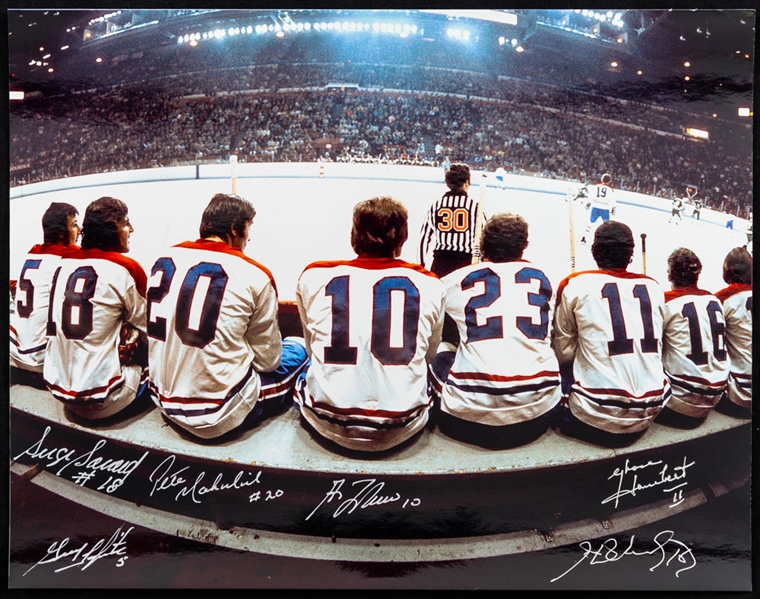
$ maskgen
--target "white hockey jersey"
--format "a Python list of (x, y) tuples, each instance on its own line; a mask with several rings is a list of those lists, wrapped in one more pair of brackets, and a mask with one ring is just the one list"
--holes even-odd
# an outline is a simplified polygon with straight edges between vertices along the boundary
[(742, 407), (751, 409), (752, 404), (752, 285), (735, 283), (715, 294), (722, 303), (726, 324), (726, 345), (731, 363), (728, 381), (728, 396), (731, 401)]
[(146, 276), (144, 270), (136, 261), (120, 253), (93, 249), (77, 249), (66, 253), (53, 277), (50, 298), (47, 331), (49, 338), (42, 376), (52, 394), (61, 401), (82, 406), (102, 404), (109, 394), (124, 383), (124, 375), (120, 364), (118, 350), (121, 326), (125, 321), (145, 333), (146, 327), (145, 304)]
[(494, 426), (508, 425), (537, 418), (558, 404), (561, 398), (558, 361), (551, 346), (550, 329), (554, 291), (544, 272), (526, 260), (498, 263), (486, 262), (459, 269), (443, 278), (446, 287), (445, 310), (457, 325), (460, 341), (454, 362), (441, 391), (441, 409), (457, 418)]
[(148, 294), (148, 320), (150, 389), (155, 402), (169, 419), (194, 432), (222, 427), (228, 431), (241, 423), (258, 400), (261, 385), (258, 373), (272, 371), (278, 367), (281, 359), (282, 343), (277, 317), (277, 294), (274, 279), (267, 269), (238, 250), (220, 241), (199, 240), (184, 242), (173, 247), (156, 260), (150, 274)]
[(443, 326), (443, 284), (436, 276), (419, 266), (395, 259), (360, 257), (353, 260), (316, 262), (306, 267), (298, 281), (296, 298), (311, 364), (307, 373), (305, 394), (299, 397), (302, 414), (320, 434), (344, 446), (356, 449), (378, 450), (393, 446), (412, 436), (426, 424), (431, 403), (427, 388), (427, 364), (435, 357)]
[(595, 208), (599, 209), (612, 211), (616, 206), (616, 202), (613, 188), (611, 186), (600, 183), (595, 185), (588, 185), (589, 193), (588, 200), (591, 204), (591, 208)]
[(46, 242), (32, 247), (27, 256), (17, 281), (15, 302), (9, 325), (10, 333), (9, 359), (12, 366), (36, 372), (42, 372), (46, 348), (48, 340), (46, 333), (50, 290), (54, 272), (60, 263), (61, 257), (68, 250), (79, 249), (74, 246), (66, 246)]
[(671, 386), (672, 394), (667, 405), (669, 409), (694, 418), (704, 418), (718, 402), (726, 386), (730, 364), (725, 345), (725, 321), (721, 304), (714, 295), (695, 286), (689, 286), (665, 293), (665, 302), (663, 344), (663, 365)]
[(619, 269), (582, 271), (569, 276), (560, 283), (554, 322), (553, 343), (560, 365), (573, 364), (573, 382), (568, 405), (576, 417), (587, 424), (612, 433), (632, 433), (644, 430), (660, 411), (671, 393), (662, 368), (662, 340), (664, 309), (664, 292), (653, 278)]

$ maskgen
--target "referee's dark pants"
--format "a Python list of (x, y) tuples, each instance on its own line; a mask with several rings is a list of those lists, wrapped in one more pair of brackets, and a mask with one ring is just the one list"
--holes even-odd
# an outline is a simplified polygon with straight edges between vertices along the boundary
[(433, 255), (433, 259), (430, 270), (435, 274), (442, 277), (456, 270), (472, 263), (472, 254), (468, 252), (449, 250), (434, 250)]
[[(442, 277), (456, 270), (472, 263), (472, 254), (468, 252), (449, 250), (434, 250), (433, 255), (433, 260), (430, 269), (437, 276)], [(459, 335), (455, 322), (446, 314), (444, 320), (442, 339), (455, 345), (459, 343)]]

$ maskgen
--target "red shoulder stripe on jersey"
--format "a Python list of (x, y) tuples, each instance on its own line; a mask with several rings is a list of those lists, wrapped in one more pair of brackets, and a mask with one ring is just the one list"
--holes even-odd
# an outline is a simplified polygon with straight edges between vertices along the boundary
[(277, 290), (275, 281), (271, 271), (261, 264), (244, 254), (242, 250), (237, 249), (230, 246), (225, 242), (202, 239), (195, 241), (186, 241), (176, 245), (173, 247), (178, 247), (190, 249), (195, 249), (218, 252), (238, 257), (253, 265), (263, 272), (269, 278), (276, 294)]
[(718, 299), (723, 303), (729, 298), (734, 295), (741, 292), (746, 291), (751, 291), (753, 287), (749, 284), (739, 283), (731, 283), (728, 287), (723, 289), (719, 291), (715, 294)]
[(80, 250), (79, 246), (64, 246), (64, 245), (45, 242), (46, 243), (34, 245), (29, 251), (28, 254), (42, 254), (62, 256), (73, 250)]
[(680, 297), (691, 295), (701, 296), (706, 295), (713, 295), (708, 291), (698, 288), (694, 285), (683, 287), (678, 289), (665, 292), (665, 301), (666, 303)]
[(647, 275), (640, 273), (631, 272), (624, 269), (598, 269), (592, 270), (579, 271), (571, 274), (561, 281), (558, 287), (557, 294), (556, 305), (559, 305), (562, 292), (569, 282), (571, 280), (579, 276), (589, 274), (604, 274), (618, 278), (629, 279), (635, 279), (639, 278), (648, 279), (657, 282), (655, 279)]
[(433, 273), (429, 271), (420, 265), (393, 258), (378, 258), (361, 255), (352, 260), (316, 261), (306, 266), (303, 272), (315, 268), (332, 268), (342, 266), (349, 266), (369, 270), (378, 270), (394, 268), (407, 268), (433, 278), (440, 278)]
[(452, 378), (460, 379), (479, 380), (502, 382), (522, 381), (545, 377), (555, 377), (559, 376), (559, 371), (543, 371), (530, 375), (520, 375), (510, 376), (496, 375), (479, 372), (456, 372), (450, 371), (449, 374)]
[(102, 250), (93, 248), (85, 249), (78, 248), (68, 252), (62, 257), (69, 259), (81, 260), (88, 259), (97, 259), (106, 260), (119, 265), (129, 272), (135, 283), (137, 290), (141, 297), (146, 298), (147, 277), (143, 268), (137, 261), (119, 252)]

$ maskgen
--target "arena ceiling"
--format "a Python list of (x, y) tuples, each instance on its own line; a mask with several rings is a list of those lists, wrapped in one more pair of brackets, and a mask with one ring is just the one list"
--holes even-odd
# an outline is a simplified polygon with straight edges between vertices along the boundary
[[(504, 32), (506, 46), (488, 52), (503, 52), (504, 61), (513, 60), (512, 47), (524, 48), (520, 61), (556, 65), (558, 72), (588, 71), (590, 85), (599, 85), (605, 93), (614, 93), (616, 82), (625, 81), (633, 91), (638, 84), (656, 87), (656, 93), (681, 93), (686, 80), (699, 96), (728, 89), (744, 102), (750, 102), (754, 75), (755, 15), (753, 10), (731, 9), (627, 9), (583, 11), (594, 15), (597, 21), (580, 14), (580, 10), (541, 9), (497, 10), (478, 10), (502, 21), (505, 14), (517, 15), (518, 26), (491, 22), (472, 12), (460, 11), (458, 16), (416, 11), (391, 11), (428, 25), (433, 37), (443, 38), (444, 28), (469, 27), (477, 39), (489, 40)], [(114, 24), (127, 17), (115, 14), (115, 10), (11, 9), (8, 13), (10, 85), (26, 90), (41, 89), (57, 83), (62, 71), (58, 65), (80, 61), (90, 69), (93, 55), (176, 45), (178, 38), (199, 27), (222, 27), (242, 21), (275, 25), (298, 21), (323, 19), (338, 15), (343, 19), (391, 12), (366, 10), (264, 9), (248, 10), (218, 9), (185, 13), (153, 24), (151, 11), (131, 10), (131, 19), (145, 26), (100, 38), (104, 17), (109, 14)], [(576, 30), (589, 27), (594, 35), (584, 35)], [(85, 40), (87, 30), (96, 35)], [(138, 18), (133, 13), (146, 13)]]

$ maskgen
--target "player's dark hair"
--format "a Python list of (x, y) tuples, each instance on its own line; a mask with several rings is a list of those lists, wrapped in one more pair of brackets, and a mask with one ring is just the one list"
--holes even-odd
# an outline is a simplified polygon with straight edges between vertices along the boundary
[(68, 216), (78, 216), (78, 210), (70, 204), (62, 202), (52, 202), (42, 217), (43, 241), (50, 243), (60, 243), (64, 242), (68, 244), (69, 235), (68, 224)]
[(82, 240), (81, 245), (82, 249), (100, 249), (106, 251), (111, 251), (120, 247), (120, 243), (118, 231), (118, 225), (128, 214), (127, 206), (122, 200), (106, 196), (98, 199), (89, 204), (86, 210), (82, 224)]
[(461, 191), (464, 185), (470, 182), (471, 178), (469, 165), (461, 163), (453, 163), (445, 174), (445, 182), (451, 191)]
[(611, 183), (612, 179), (611, 175), (608, 173), (604, 173), (601, 177), (601, 182), (606, 185), (608, 185)]
[(740, 283), (752, 285), (752, 277), (753, 257), (745, 247), (737, 247), (729, 251), (723, 263), (723, 279), (727, 284)]
[(678, 288), (694, 285), (696, 285), (703, 266), (697, 255), (689, 249), (685, 248), (678, 248), (672, 252), (668, 258), (667, 262), (669, 270), (668, 276), (670, 281)]
[(359, 203), (354, 207), (353, 216), (353, 224), (351, 234), (351, 245), (356, 254), (369, 254), (385, 257), (394, 257), (408, 238), (408, 213), (406, 207), (400, 202), (390, 197), (375, 197)]
[(607, 221), (596, 230), (591, 250), (594, 259), (599, 267), (603, 269), (610, 269), (627, 268), (633, 254), (635, 245), (631, 229), (623, 223), (616, 221)]
[(492, 262), (511, 262), (521, 259), (524, 251), (528, 244), (528, 224), (522, 216), (510, 213), (499, 213), (489, 219), (484, 228), (481, 244), (481, 252), (484, 258)]
[(225, 239), (233, 231), (239, 235), (244, 233), (246, 224), (251, 223), (256, 213), (252, 204), (247, 200), (235, 194), (219, 193), (213, 196), (203, 213), (199, 230), (200, 238), (215, 236)]

